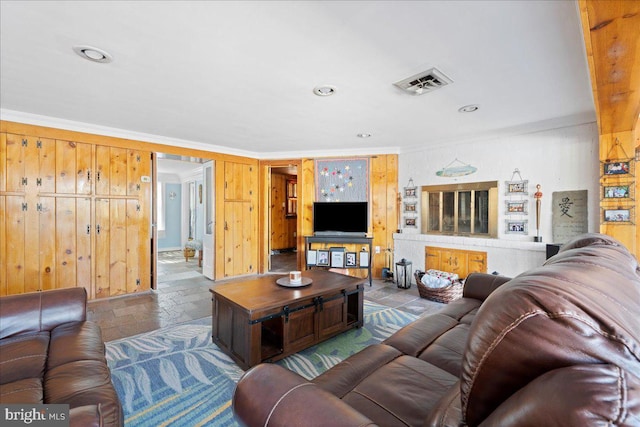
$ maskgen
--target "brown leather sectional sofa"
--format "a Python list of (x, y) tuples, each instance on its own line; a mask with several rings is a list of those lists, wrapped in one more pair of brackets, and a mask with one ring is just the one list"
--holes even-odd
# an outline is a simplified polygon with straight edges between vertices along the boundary
[(124, 426), (121, 404), (111, 382), (110, 372), (105, 359), (105, 349), (100, 330), (97, 324), (86, 321), (87, 294), (85, 288), (71, 288), (10, 296), (0, 298), (0, 404), (70, 404), (70, 426)]
[(483, 274), (471, 275), (465, 283), (464, 296), (437, 313), (420, 319), (402, 329), (380, 344), (370, 346), (309, 381), (277, 365), (260, 364), (244, 374), (236, 389), (233, 402), (235, 414), (248, 426), (499, 426), (640, 426), (640, 279), (637, 261), (620, 243), (607, 236), (589, 233), (564, 245), (561, 251), (542, 266), (526, 272), (511, 280)]

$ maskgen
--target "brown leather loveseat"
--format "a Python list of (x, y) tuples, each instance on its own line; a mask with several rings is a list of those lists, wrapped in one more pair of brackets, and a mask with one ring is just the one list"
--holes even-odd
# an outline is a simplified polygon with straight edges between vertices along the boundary
[(124, 425), (121, 404), (111, 382), (110, 372), (105, 359), (105, 349), (100, 329), (96, 323), (86, 321), (87, 294), (85, 288), (71, 288), (9, 296), (0, 298), (0, 404), (70, 404), (70, 426), (120, 426)]
[(248, 426), (366, 426), (586, 426), (640, 426), (640, 279), (637, 261), (619, 242), (605, 235), (589, 234), (573, 239), (542, 266), (523, 273), (511, 280), (485, 275), (470, 275), (465, 285), (464, 296), (437, 313), (411, 323), (380, 344), (370, 346), (333, 367), (310, 382), (278, 365), (261, 364), (248, 371), (237, 385), (233, 402), (235, 414)]

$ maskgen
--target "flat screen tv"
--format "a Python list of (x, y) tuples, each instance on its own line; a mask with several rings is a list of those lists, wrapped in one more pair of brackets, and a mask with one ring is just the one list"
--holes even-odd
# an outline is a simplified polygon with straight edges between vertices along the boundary
[(366, 235), (368, 228), (368, 202), (315, 202), (313, 208), (313, 230), (315, 235)]

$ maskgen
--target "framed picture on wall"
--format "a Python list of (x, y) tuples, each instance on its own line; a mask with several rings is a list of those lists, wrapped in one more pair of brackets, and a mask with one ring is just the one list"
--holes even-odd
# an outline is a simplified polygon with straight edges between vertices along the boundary
[(331, 267), (338, 268), (344, 268), (345, 264), (345, 252), (343, 251), (339, 251), (333, 250), (335, 251), (330, 251), (331, 263)]
[(505, 181), (506, 195), (528, 195), (527, 188), (528, 184), (528, 180), (524, 180), (520, 181)]
[(528, 200), (522, 200), (512, 201), (506, 200), (506, 214), (526, 214), (528, 209)]
[(604, 222), (614, 222), (618, 223), (627, 222), (631, 222), (631, 209), (604, 209)]
[(612, 198), (616, 199), (623, 198), (630, 198), (630, 185), (616, 185), (614, 186), (604, 186), (604, 191), (603, 198)]
[(505, 220), (505, 233), (510, 234), (519, 234), (528, 235), (528, 220)]
[(613, 162), (605, 162), (603, 166), (603, 173), (608, 176), (615, 175), (624, 175), (630, 173), (630, 161), (615, 161)]

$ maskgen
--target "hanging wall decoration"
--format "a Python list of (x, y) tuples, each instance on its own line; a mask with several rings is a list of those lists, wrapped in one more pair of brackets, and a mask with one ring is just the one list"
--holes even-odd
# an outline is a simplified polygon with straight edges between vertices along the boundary
[[(456, 158), (456, 159), (440, 170), (436, 172), (436, 175), (442, 177), (452, 177), (463, 176), (471, 174), (476, 172), (477, 168), (463, 162)], [(457, 161), (460, 165), (454, 165)]]
[(369, 158), (355, 158), (351, 159), (341, 159), (315, 160), (316, 182), (316, 201), (327, 202), (343, 202), (368, 201), (369, 162)]

